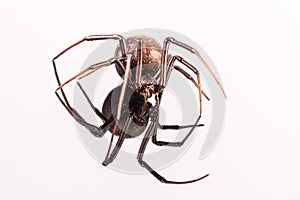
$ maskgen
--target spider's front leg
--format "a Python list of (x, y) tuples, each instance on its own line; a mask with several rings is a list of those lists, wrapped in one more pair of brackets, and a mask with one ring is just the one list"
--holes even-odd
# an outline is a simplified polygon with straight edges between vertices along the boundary
[[(157, 145), (160, 146), (182, 146), (184, 143), (188, 138), (191, 134), (195, 127), (200, 127), (204, 126), (204, 124), (200, 124), (186, 125), (161, 125), (159, 124), (158, 128), (164, 130), (181, 130), (179, 129), (193, 128), (190, 131), (181, 142), (174, 142), (158, 141), (157, 138), (157, 134), (153, 134), (152, 137), (152, 142)], [(199, 120), (196, 121), (196, 122), (197, 123)]]
[[(201, 114), (196, 121), (194, 125), (182, 126), (176, 126), (176, 130), (180, 129), (181, 128), (187, 128), (191, 127), (192, 128), (186, 136), (179, 142), (171, 142), (161, 141), (157, 141), (157, 132), (155, 132), (152, 136), (152, 142), (157, 145), (160, 146), (169, 146), (178, 147), (182, 146), (191, 135), (196, 127), (199, 126), (205, 126), (202, 124), (198, 124), (199, 121), (201, 117)], [(175, 127), (171, 127), (174, 129), (175, 129)], [(170, 130), (170, 127), (169, 128)]]

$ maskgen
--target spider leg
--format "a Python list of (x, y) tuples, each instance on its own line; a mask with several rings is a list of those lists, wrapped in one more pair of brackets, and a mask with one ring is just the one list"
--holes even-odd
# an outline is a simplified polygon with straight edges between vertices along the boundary
[[(169, 65), (169, 69), (167, 77), (167, 82), (170, 76), (171, 70), (174, 66), (174, 70), (175, 69), (181, 73), (187, 78), (192, 81), (194, 85), (198, 88), (199, 92), (200, 110), (200, 115), (197, 121), (194, 125), (181, 126), (175, 125), (167, 126), (169, 125), (163, 126), (159, 125), (161, 126), (158, 128), (167, 129), (173, 129), (177, 130), (179, 129), (192, 127), (192, 128), (185, 138), (180, 142), (173, 142), (157, 141), (157, 136), (155, 133), (152, 137), (152, 142), (157, 145), (162, 146), (182, 146), (184, 143), (188, 138), (189, 137), (196, 126), (205, 126), (202, 124), (197, 124), (200, 119), (202, 111), (202, 93), (209, 101), (209, 99), (205, 93), (201, 90), (200, 81), (200, 76), (198, 70), (189, 63), (178, 56), (174, 56), (171, 60)], [(177, 60), (186, 66), (191, 70), (197, 74), (198, 82), (197, 84), (193, 77), (180, 67), (179, 66), (175, 66), (174, 65), (175, 60)]]
[[(97, 137), (101, 137), (104, 134), (101, 128), (99, 128), (85, 121), (74, 108), (71, 107), (63, 91), (63, 87), (72, 81), (84, 77), (88, 74), (91, 74), (91, 72), (94, 72), (103, 67), (108, 66), (118, 61), (118, 58), (111, 58), (109, 60), (92, 65), (89, 67), (80, 72), (76, 75), (71, 78), (64, 83), (59, 86), (55, 91), (55, 93), (58, 98), (62, 104), (66, 109), (72, 116), (76, 121), (88, 129), (93, 135)], [(60, 91), (63, 97), (62, 98), (58, 92), (59, 91)]]
[(176, 125), (160, 125), (160, 123), (158, 128), (163, 130), (167, 130), (169, 129), (174, 130), (178, 130), (187, 128), (191, 128), (195, 126), (196, 127), (200, 127), (205, 125), (203, 124), (197, 124), (196, 126), (194, 125), (182, 125), (184, 126)]
[(118, 105), (116, 120), (118, 121), (119, 120), (121, 115), (122, 109), (125, 93), (127, 88), (127, 84), (130, 72), (130, 65), (131, 59), (131, 55), (129, 55), (131, 54), (127, 55), (127, 59), (125, 72), (124, 79), (122, 86), (120, 95)]
[[(110, 146), (106, 157), (102, 164), (105, 166), (106, 166), (112, 162), (116, 157), (119, 152), (120, 149), (125, 139), (125, 136), (128, 130), (130, 123), (131, 125), (132, 119), (134, 117), (129, 117), (125, 123), (124, 130), (122, 130), (122, 132), (113, 150), (109, 157), (108, 155), (110, 151), (111, 145), (113, 140), (113, 136), (112, 137), (110, 144)], [(113, 135), (116, 130), (116, 124), (115, 126), (112, 135)]]
[[(191, 75), (185, 71), (185, 70), (178, 66), (174, 66), (174, 69), (180, 72), (181, 73), (187, 78), (191, 81), (192, 81), (194, 85), (198, 88), (198, 85)], [(210, 99), (206, 93), (202, 90), (201, 91), (202, 95), (204, 95), (207, 100), (210, 101)]]
[[(174, 66), (174, 70), (175, 69), (182, 73), (185, 77), (192, 81), (198, 89), (199, 93), (200, 112), (200, 116), (202, 113), (202, 94), (205, 94), (205, 96), (209, 99), (206, 94), (203, 92), (201, 88), (200, 73), (194, 66), (182, 58), (183, 57), (177, 56), (173, 56), (169, 64), (169, 68), (167, 80), (168, 80), (171, 73), (171, 69), (173, 69), (173, 66)], [(187, 67), (197, 75), (197, 84), (196, 81), (192, 78), (193, 77), (181, 68), (179, 66), (175, 66), (174, 65), (174, 64), (176, 60), (178, 61)]]
[[(113, 123), (112, 125), (114, 125), (112, 132), (111, 139), (110, 141), (108, 150), (106, 156), (105, 160), (107, 160), (109, 156), (109, 155), (112, 145), (116, 130), (117, 130), (117, 123), (115, 123), (115, 121), (113, 117), (113, 114), (110, 118)], [(108, 130), (111, 126), (107, 128)]]
[(93, 136), (94, 135), (96, 137), (101, 137), (103, 134), (101, 130), (97, 127), (92, 124), (88, 123), (75, 109), (70, 106), (67, 105), (59, 95), (56, 90), (55, 93), (59, 100), (62, 104), (68, 111), (77, 122), (89, 130)]
[(168, 146), (179, 147), (183, 145), (191, 135), (194, 130), (197, 127), (195, 126), (203, 125), (201, 124), (197, 125), (201, 117), (201, 114), (196, 121), (194, 125), (188, 126), (186, 127), (192, 127), (192, 128), (184, 138), (179, 142), (169, 142), (161, 141), (157, 141), (157, 132), (155, 132), (152, 136), (152, 142), (157, 145), (160, 146)]
[(137, 41), (138, 41), (138, 45), (137, 54), (138, 60), (136, 74), (136, 87), (139, 88), (141, 87), (141, 82), (142, 68), (142, 64), (143, 58), (142, 54), (143, 50), (143, 40), (140, 38), (138, 38)]
[(185, 181), (171, 181), (166, 179), (153, 169), (147, 162), (143, 160), (144, 153), (147, 145), (151, 136), (157, 132), (158, 124), (158, 117), (157, 116), (153, 118), (152, 119), (151, 123), (149, 126), (142, 141), (138, 154), (137, 159), (141, 166), (145, 168), (155, 177), (160, 181), (163, 183), (170, 184), (183, 184), (195, 182), (200, 180), (208, 176), (208, 174), (199, 178), (193, 180)]
[[(196, 127), (200, 127), (204, 126), (204, 124), (190, 125), (182, 125), (184, 126), (176, 125), (160, 125), (160, 123), (158, 128), (164, 130), (178, 130), (188, 128)], [(159, 146), (163, 146), (165, 144), (169, 144), (171, 143), (169, 142), (161, 141), (157, 141), (157, 134), (153, 134), (152, 138), (152, 142), (155, 144)], [(168, 145), (170, 146), (172, 145)]]
[(79, 82), (77, 82), (78, 85), (81, 90), (86, 98), (89, 104), (94, 111), (97, 115), (98, 116), (104, 121), (104, 124), (100, 126), (101, 131), (102, 129), (103, 134), (110, 128), (115, 125), (115, 121), (113, 115), (108, 119), (95, 107), (88, 96), (83, 88)]
[(98, 130), (98, 127), (95, 126), (87, 122), (74, 108), (71, 108), (74, 113), (78, 116), (78, 122), (82, 125), (86, 127), (90, 132), (90, 133), (96, 137), (102, 137), (105, 133), (106, 132), (102, 130)]
[(217, 83), (225, 98), (227, 98), (226, 94), (223, 87), (209, 66), (197, 50), (188, 45), (177, 40), (171, 37), (169, 37), (164, 40), (164, 42), (162, 51), (161, 66), (161, 71), (160, 84), (164, 87), (166, 86), (167, 72), (167, 61), (168, 51), (170, 44), (171, 43), (178, 46), (183, 48), (187, 50), (196, 55), (201, 62), (202, 62), (216, 82)]
[(98, 108), (95, 107), (88, 96), (83, 88), (79, 82), (77, 82), (78, 85), (80, 89), (84, 95), (88, 102), (90, 106), (96, 114), (96, 115), (102, 119), (102, 120), (107, 121), (107, 118), (100, 112)]
[[(200, 112), (199, 120), (201, 115), (202, 109), (202, 98), (201, 94), (202, 94), (208, 99), (206, 100), (210, 100), (206, 94), (201, 90), (200, 81), (200, 75), (197, 69), (189, 63), (182, 59), (181, 57), (177, 56), (173, 56), (172, 59), (169, 59), (170, 61), (167, 73), (167, 77), (166, 82), (167, 82), (170, 76), (171, 72), (173, 68), (180, 72), (181, 73), (193, 83), (198, 89), (199, 90)], [(160, 130), (161, 129), (170, 129), (177, 130), (187, 128), (193, 128), (182, 142), (170, 143), (172, 142), (157, 141), (156, 138), (156, 134), (153, 135), (152, 139), (153, 143), (154, 143), (161, 146), (163, 145), (174, 146), (181, 146), (191, 134), (194, 128), (198, 126), (204, 126), (204, 124), (197, 124), (197, 123), (193, 125), (179, 126), (181, 125), (159, 125)], [(175, 59), (176, 60), (177, 60), (186, 66), (191, 70), (197, 74), (198, 82), (198, 84), (193, 78), (193, 77), (180, 67), (178, 66), (174, 66)]]
[[(75, 43), (70, 46), (61, 52), (56, 56), (52, 59), (52, 61), (56, 78), (59, 86), (61, 85), (61, 83), (58, 74), (56, 65), (55, 60), (74, 47), (86, 41), (104, 40), (108, 40), (110, 39), (114, 40), (118, 40), (120, 44), (120, 48), (122, 53), (122, 57), (125, 58), (126, 58), (127, 55), (126, 48), (125, 40), (123, 36), (115, 34), (110, 34), (106, 35), (93, 35), (87, 36)], [(65, 102), (68, 107), (70, 107), (70, 105), (64, 92), (62, 88), (61, 92)]]

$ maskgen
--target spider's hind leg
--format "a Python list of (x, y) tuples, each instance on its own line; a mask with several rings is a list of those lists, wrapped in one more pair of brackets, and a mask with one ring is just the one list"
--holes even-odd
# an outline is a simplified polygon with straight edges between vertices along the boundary
[(192, 128), (186, 136), (181, 140), (183, 141), (177, 142), (171, 142), (161, 141), (157, 141), (157, 132), (155, 132), (152, 136), (152, 142), (157, 145), (160, 146), (169, 146), (178, 147), (182, 146), (191, 135), (195, 128), (197, 127), (204, 126), (204, 124), (198, 124), (199, 121), (201, 117), (201, 114), (196, 121), (194, 125), (181, 126), (175, 125), (170, 125), (162, 126), (162, 129), (170, 129), (177, 130), (185, 128), (189, 128), (190, 127)]
[(159, 125), (159, 128), (163, 130), (170, 130), (168, 129), (174, 130), (178, 130), (187, 128), (191, 128), (195, 126), (198, 127), (204, 126), (204, 124), (199, 124), (195, 125)]
[[(151, 136), (156, 135), (156, 133), (159, 125), (158, 122), (158, 112), (154, 112), (153, 111), (154, 115), (152, 115), (151, 123), (148, 128), (142, 141), (138, 154), (137, 158), (140, 165), (145, 168), (155, 177), (160, 181), (163, 183), (170, 184), (183, 184), (192, 183), (200, 180), (208, 176), (208, 174), (199, 178), (187, 181), (172, 181), (168, 180), (162, 176), (151, 167), (147, 162), (143, 160), (145, 150)], [(158, 111), (158, 107), (157, 104), (154, 108), (154, 111)], [(197, 121), (193, 127), (194, 129), (198, 122), (200, 118), (200, 116)]]

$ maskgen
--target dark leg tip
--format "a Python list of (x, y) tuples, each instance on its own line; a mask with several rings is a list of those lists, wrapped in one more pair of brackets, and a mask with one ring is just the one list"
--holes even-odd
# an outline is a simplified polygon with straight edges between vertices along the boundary
[(109, 162), (106, 161), (102, 162), (103, 167), (104, 166), (107, 166), (109, 164), (107, 163)]

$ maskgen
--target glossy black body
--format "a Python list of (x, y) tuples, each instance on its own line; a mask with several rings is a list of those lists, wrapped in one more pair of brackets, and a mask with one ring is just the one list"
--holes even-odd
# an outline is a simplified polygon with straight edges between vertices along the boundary
[[(116, 132), (113, 132), (113, 126), (109, 129), (111, 133), (120, 136), (120, 135), (124, 129), (125, 123), (128, 118), (132, 116), (133, 118), (132, 122), (129, 126), (125, 134), (125, 138), (130, 138), (138, 136), (143, 133), (148, 124), (149, 118), (149, 111), (152, 106), (152, 104), (146, 100), (143, 94), (139, 93), (139, 91), (135, 90), (130, 87), (128, 87), (125, 94), (124, 98), (124, 102), (122, 108), (122, 114), (117, 126)], [(108, 119), (113, 118), (114, 122), (116, 119), (116, 109), (118, 105), (119, 98), (121, 91), (122, 85), (113, 89), (107, 96), (103, 104), (102, 108), (102, 112), (104, 116)]]

